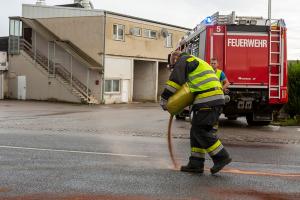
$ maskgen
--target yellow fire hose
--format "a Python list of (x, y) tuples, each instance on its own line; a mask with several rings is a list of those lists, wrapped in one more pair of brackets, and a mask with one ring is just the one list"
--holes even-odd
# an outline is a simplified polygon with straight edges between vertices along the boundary
[(170, 156), (175, 169), (179, 168), (178, 167), (178, 165), (175, 159), (173, 150), (172, 139), (171, 129), (172, 127), (172, 123), (174, 115), (170, 115), (168, 127), (168, 147)]

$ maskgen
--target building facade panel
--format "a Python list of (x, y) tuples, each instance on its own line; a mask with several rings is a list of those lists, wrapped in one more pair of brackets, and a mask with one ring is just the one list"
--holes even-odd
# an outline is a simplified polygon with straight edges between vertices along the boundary
[(124, 103), (131, 102), (132, 100), (132, 90), (133, 82), (132, 78), (133, 68), (133, 60), (129, 58), (115, 57), (107, 56), (105, 62), (105, 66), (107, 66), (105, 69), (105, 80), (106, 84), (111, 84), (110, 82), (115, 80), (115, 82), (119, 81), (119, 91), (115, 90), (109, 91), (108, 92), (109, 88), (105, 91), (104, 92), (105, 103), (109, 104), (112, 103)]
[[(102, 87), (101, 78), (101, 74), (99, 70), (92, 70), (80, 62), (65, 50), (61, 47), (53, 42), (45, 40), (42, 36), (37, 33), (33, 32), (32, 40), (34, 50), (36, 46), (36, 48), (41, 54), (49, 58), (53, 63), (60, 64), (60, 68), (61, 66), (71, 73), (73, 77), (74, 77), (87, 86), (95, 97), (100, 100), (102, 97), (101, 93)], [(55, 68), (53, 72), (55, 74)]]
[[(175, 49), (178, 42), (185, 33), (187, 31), (159, 24), (155, 24), (139, 20), (132, 20), (129, 18), (122, 18), (117, 16), (109, 15), (106, 21), (106, 46), (105, 53), (109, 55), (119, 55), (131, 57), (142, 58), (157, 59), (162, 60), (166, 60), (167, 56), (171, 51)], [(116, 40), (114, 36), (114, 25), (124, 25), (124, 40)], [(172, 45), (166, 48), (166, 39), (167, 41), (166, 33), (172, 33)], [(141, 29), (141, 35), (137, 36), (134, 32), (136, 27)]]
[(104, 15), (104, 11), (100, 10), (91, 10), (75, 8), (66, 7), (50, 6), (44, 6), (28, 4), (23, 4), (22, 7), (22, 16), (28, 18), (41, 18), (60, 17), (67, 17), (86, 16), (102, 16)]
[(136, 60), (134, 62), (133, 83), (133, 101), (157, 101), (157, 95), (156, 97), (157, 89), (157, 61)]
[(79, 98), (77, 98), (73, 95), (59, 83), (54, 79), (48, 79), (47, 74), (41, 72), (38, 68), (32, 61), (29, 56), (28, 56), (22, 52), (20, 55), (15, 55), (10, 58), (9, 73), (9, 90), (8, 88), (9, 93), (9, 97), (13, 99), (18, 99), (18, 85), (17, 76), (26, 76), (26, 99), (41, 100), (55, 100), (62, 101), (79, 103), (81, 102)]
[(103, 63), (104, 43), (104, 17), (98, 16), (92, 16), (90, 17), (69, 17), (57, 18), (37, 19), (40, 23), (57, 36), (62, 40), (70, 41), (91, 57), (96, 61), (101, 64)]

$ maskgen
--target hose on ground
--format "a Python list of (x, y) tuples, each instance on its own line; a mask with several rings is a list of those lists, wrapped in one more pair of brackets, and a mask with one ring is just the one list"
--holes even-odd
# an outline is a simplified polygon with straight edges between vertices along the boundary
[(172, 123), (174, 115), (170, 115), (168, 127), (168, 147), (170, 156), (175, 169), (179, 168), (178, 167), (178, 165), (175, 159), (173, 150), (172, 139), (171, 128), (172, 130)]

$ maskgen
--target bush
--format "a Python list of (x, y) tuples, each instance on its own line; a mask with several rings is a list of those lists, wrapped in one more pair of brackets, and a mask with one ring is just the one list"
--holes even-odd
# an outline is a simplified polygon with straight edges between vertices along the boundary
[(285, 108), (286, 108), (286, 112), (290, 115), (291, 119), (295, 117), (295, 115), (300, 115), (300, 63), (298, 62), (294, 62), (296, 63), (290, 63), (288, 69), (288, 95), (289, 99), (288, 103)]

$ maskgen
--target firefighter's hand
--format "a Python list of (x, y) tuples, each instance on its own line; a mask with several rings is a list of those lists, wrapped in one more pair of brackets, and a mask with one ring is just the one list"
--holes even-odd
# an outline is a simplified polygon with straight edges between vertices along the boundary
[(167, 109), (167, 105), (166, 107), (167, 103), (167, 100), (166, 100), (162, 98), (160, 102), (160, 105), (165, 112)]
[(223, 90), (224, 94), (229, 94), (229, 89), (225, 88)]

